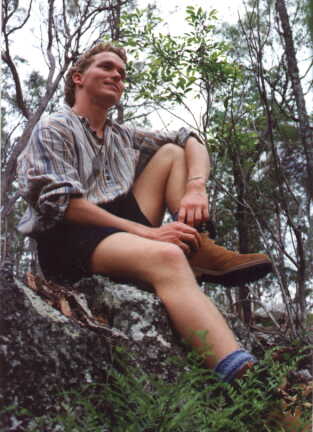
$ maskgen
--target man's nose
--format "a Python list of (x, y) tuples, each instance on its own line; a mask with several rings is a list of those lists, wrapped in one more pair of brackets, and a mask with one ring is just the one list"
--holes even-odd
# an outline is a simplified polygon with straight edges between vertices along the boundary
[(120, 72), (116, 69), (113, 69), (112, 72), (112, 78), (116, 80), (116, 81), (120, 81), (121, 80), (121, 76)]

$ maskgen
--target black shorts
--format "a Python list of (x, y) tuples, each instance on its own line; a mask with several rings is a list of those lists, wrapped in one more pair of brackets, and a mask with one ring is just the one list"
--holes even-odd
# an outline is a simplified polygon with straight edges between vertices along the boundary
[[(36, 237), (39, 262), (44, 275), (46, 279), (63, 284), (67, 283), (72, 284), (84, 277), (91, 276), (90, 265), (90, 259), (91, 255), (99, 243), (105, 238), (117, 232), (123, 232), (122, 230), (112, 227), (100, 227), (92, 225), (84, 225), (65, 222), (61, 222), (51, 229), (42, 233)], [(148, 226), (153, 226), (141, 211), (132, 193), (131, 192), (126, 195), (118, 198), (112, 202), (100, 205), (99, 206), (113, 214), (139, 223)]]

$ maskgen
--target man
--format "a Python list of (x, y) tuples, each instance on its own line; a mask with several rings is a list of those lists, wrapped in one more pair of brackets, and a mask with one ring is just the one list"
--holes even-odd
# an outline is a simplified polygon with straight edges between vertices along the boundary
[[(98, 273), (120, 278), (142, 281), (151, 285), (165, 306), (175, 327), (183, 338), (190, 340), (193, 347), (201, 351), (208, 345), (214, 354), (206, 357), (206, 364), (216, 370), (227, 382), (238, 376), (254, 361), (253, 356), (241, 349), (221, 315), (211, 301), (199, 289), (194, 275), (204, 276), (209, 280), (228, 285), (244, 284), (263, 276), (271, 270), (271, 264), (267, 256), (260, 254), (241, 255), (218, 246), (204, 234), (198, 232), (197, 227), (208, 220), (208, 199), (205, 186), (209, 175), (209, 157), (205, 148), (196, 135), (183, 128), (176, 133), (162, 134), (133, 129), (111, 122), (108, 118), (108, 110), (119, 102), (124, 89), (126, 58), (124, 51), (109, 44), (99, 44), (84, 54), (68, 72), (65, 93), (67, 105), (63, 111), (44, 118), (38, 123), (26, 148), (19, 158), (18, 169), (21, 192), (30, 205), (20, 225), (20, 230), (37, 239), (39, 260), (45, 276), (51, 280), (72, 282), (92, 273)], [(176, 218), (175, 222), (161, 225), (166, 207)], [(199, 330), (207, 335), (204, 341), (197, 336)]]

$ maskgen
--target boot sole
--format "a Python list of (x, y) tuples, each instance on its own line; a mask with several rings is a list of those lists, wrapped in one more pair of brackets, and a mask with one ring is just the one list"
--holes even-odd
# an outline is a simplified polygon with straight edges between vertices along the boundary
[(261, 262), (251, 263), (239, 266), (236, 267), (227, 272), (218, 272), (198, 267), (193, 267), (193, 270), (196, 276), (198, 281), (210, 282), (223, 285), (227, 287), (231, 287), (240, 286), (253, 282), (265, 276), (269, 273), (273, 271), (273, 267), (270, 261), (262, 261)]

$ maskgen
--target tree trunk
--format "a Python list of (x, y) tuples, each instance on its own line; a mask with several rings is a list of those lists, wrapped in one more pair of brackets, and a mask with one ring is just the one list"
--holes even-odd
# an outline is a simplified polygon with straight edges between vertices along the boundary
[(288, 72), (291, 79), (292, 86), (297, 108), (299, 120), (299, 130), (301, 139), (305, 154), (307, 167), (307, 188), (311, 201), (313, 198), (313, 148), (312, 144), (313, 140), (313, 135), (310, 126), (309, 117), (307, 112), (305, 100), (300, 78), (293, 38), (289, 17), (287, 11), (285, 0), (276, 0), (276, 9), (281, 23), (282, 31), (282, 35), (285, 45), (285, 50)]
[[(307, 185), (308, 197), (311, 201), (313, 197), (313, 135), (310, 126), (309, 117), (307, 112), (305, 100), (300, 78), (293, 38), (289, 17), (287, 11), (285, 0), (276, 0), (276, 8), (282, 27), (282, 34), (285, 44), (285, 50), (288, 72), (291, 79), (292, 86), (297, 108), (299, 120), (299, 129), (301, 140), (303, 146), (306, 159), (307, 179)], [(301, 316), (303, 317), (305, 313), (305, 263), (303, 251), (298, 250), (299, 254), (301, 280), (299, 281), (298, 294), (298, 298)], [(301, 237), (301, 233), (300, 232), (296, 234)], [(298, 241), (298, 245), (303, 243)]]

